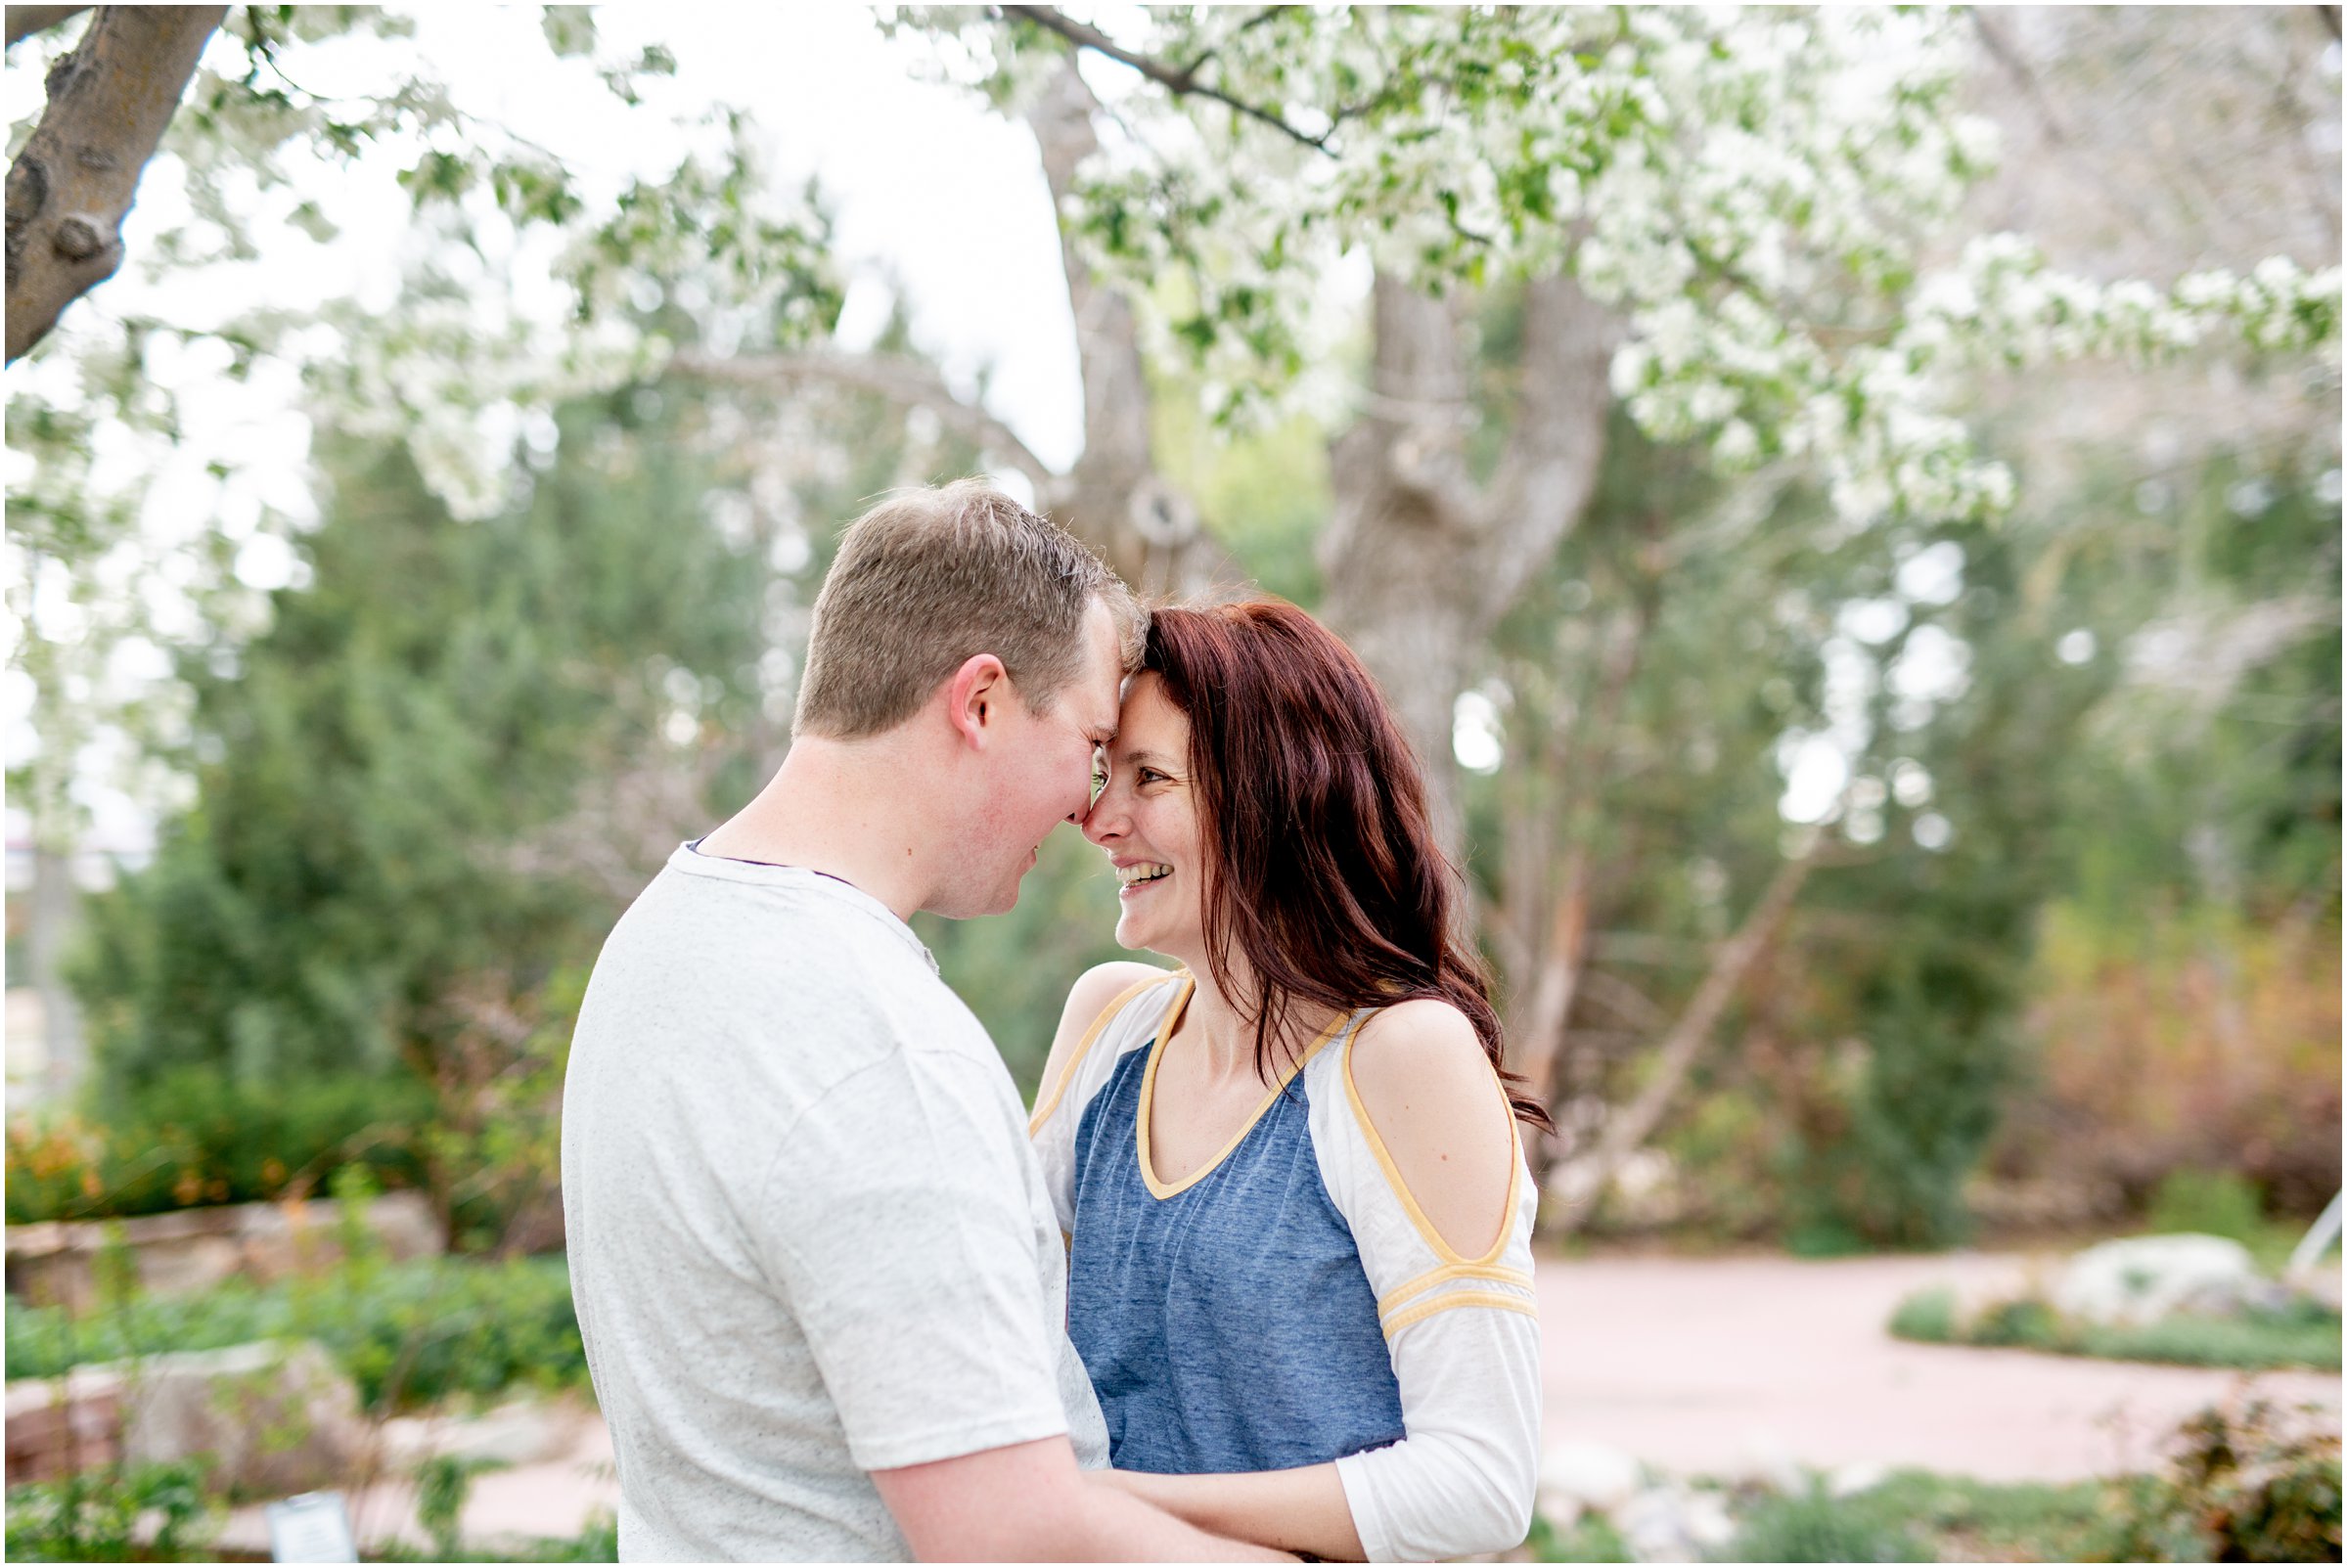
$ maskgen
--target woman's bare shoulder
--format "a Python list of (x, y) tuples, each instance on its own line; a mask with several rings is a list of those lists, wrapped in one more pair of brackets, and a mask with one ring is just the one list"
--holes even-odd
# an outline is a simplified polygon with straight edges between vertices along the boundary
[(1497, 1074), (1470, 1020), (1456, 1007), (1436, 999), (1415, 999), (1381, 1010), (1364, 1023), (1352, 1048), (1348, 1065), (1353, 1093), (1387, 1153), (1397, 1179), (1452, 1251), (1477, 1256), (1489, 1250), (1504, 1223), (1518, 1152), (1513, 1126)]
[(1165, 977), (1177, 971), (1135, 961), (1110, 961), (1084, 971), (1071, 986), (1062, 1015), (1062, 1032), (1072, 1020), (1080, 1033), (1119, 995), (1137, 984)]

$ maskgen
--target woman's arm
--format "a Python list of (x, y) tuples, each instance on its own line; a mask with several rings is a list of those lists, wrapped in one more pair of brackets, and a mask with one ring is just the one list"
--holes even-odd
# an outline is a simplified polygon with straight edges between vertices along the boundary
[(1345, 1115), (1328, 1129), (1331, 1142), (1331, 1192), (1351, 1224), (1380, 1305), (1407, 1435), (1404, 1442), (1338, 1459), (1336, 1467), (1364, 1553), (1374, 1560), (1431, 1560), (1512, 1548), (1524, 1540), (1537, 1489), (1541, 1415), (1539, 1340), (1528, 1240), (1533, 1200), (1512, 1116), (1469, 1020), (1446, 1004), (1422, 999), (1387, 1008), (1365, 1023), (1343, 1059)]
[(1362, 1561), (1363, 1551), (1335, 1464), (1324, 1463), (1287, 1470), (1235, 1474), (1164, 1475), (1123, 1471), (1108, 1471), (1104, 1479), (1206, 1532), (1333, 1561)]

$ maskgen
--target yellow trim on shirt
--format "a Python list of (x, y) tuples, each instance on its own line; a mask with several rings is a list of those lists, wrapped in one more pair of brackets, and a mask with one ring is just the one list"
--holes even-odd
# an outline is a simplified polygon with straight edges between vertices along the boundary
[(1162, 1184), (1154, 1172), (1150, 1150), (1149, 1129), (1153, 1101), (1154, 1080), (1173, 1019), (1170, 1011), (1150, 1051), (1137, 1107), (1136, 1147), (1140, 1173), (1149, 1191), (1160, 1201), (1180, 1194), (1212, 1173), (1241, 1142), (1294, 1078), (1354, 1014), (1338, 1014), (1287, 1067), (1282, 1077), (1220, 1151), (1180, 1183)]
[(1404, 1328), (1442, 1312), (1461, 1307), (1484, 1307), (1512, 1311), (1537, 1320), (1538, 1315), (1535, 1303), (1525, 1298), (1491, 1292), (1456, 1292), (1408, 1308), (1383, 1324), (1383, 1332), (1388, 1339)]
[[(1509, 1186), (1497, 1237), (1483, 1255), (1469, 1260), (1451, 1247), (1423, 1213), (1393, 1161), (1374, 1124), (1359, 1094), (1352, 1071), (1352, 1048), (1358, 1029), (1346, 1041), (1341, 1064), (1345, 1090), (1362, 1136), (1414, 1225), (1438, 1258), (1448, 1265), (1489, 1266), (1495, 1264), (1512, 1239), (1523, 1164), (1520, 1149), (1512, 1147)], [(1503, 1090), (1500, 1101), (1512, 1146), (1514, 1142), (1514, 1118)]]
[(1507, 1267), (1478, 1264), (1450, 1264), (1423, 1274), (1389, 1292), (1377, 1302), (1377, 1311), (1381, 1316), (1396, 1306), (1426, 1289), (1451, 1280), (1463, 1278), (1487, 1279), (1531, 1288), (1532, 1277), (1524, 1271)]
[(1117, 995), (1088, 1027), (1065, 1069), (1030, 1119), (1028, 1132), (1031, 1139), (1057, 1107), (1090, 1049), (1107, 1024), (1129, 1003), (1142, 992), (1170, 978), (1189, 978), (1183, 971), (1170, 971), (1135, 983)]

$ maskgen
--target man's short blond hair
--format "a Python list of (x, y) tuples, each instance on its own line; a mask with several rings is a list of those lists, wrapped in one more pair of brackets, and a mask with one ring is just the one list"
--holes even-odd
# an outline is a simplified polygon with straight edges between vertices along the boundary
[(795, 711), (794, 734), (854, 739), (887, 731), (913, 715), (942, 682), (973, 654), (998, 656), (1028, 708), (1045, 712), (1085, 667), (1085, 612), (1096, 598), (1107, 605), (1116, 623), (1124, 671), (1139, 667), (1147, 619), (1120, 579), (1074, 536), (977, 478), (900, 492), (873, 507), (846, 528), (814, 607), (808, 656)]

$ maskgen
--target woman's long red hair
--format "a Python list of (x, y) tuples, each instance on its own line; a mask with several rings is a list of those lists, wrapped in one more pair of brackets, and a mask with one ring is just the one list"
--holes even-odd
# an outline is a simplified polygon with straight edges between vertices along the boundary
[[(1200, 815), (1205, 942), (1214, 981), (1255, 1022), (1257, 1070), (1267, 1083), (1276, 1077), (1275, 1055), (1297, 1049), (1290, 1023), (1300, 1010), (1348, 1010), (1424, 997), (1450, 1003), (1469, 1019), (1520, 1120), (1546, 1130), (1552, 1125), (1543, 1107), (1504, 1066), (1502, 1032), (1478, 957), (1453, 936), (1459, 875), (1433, 840), (1419, 763), (1373, 678), (1347, 647), (1304, 610), (1276, 600), (1163, 609), (1153, 613), (1142, 668), (1160, 677), (1167, 696), (1191, 721), (1190, 767)], [(1255, 987), (1243, 997), (1234, 985), (1232, 951), (1243, 954)]]

